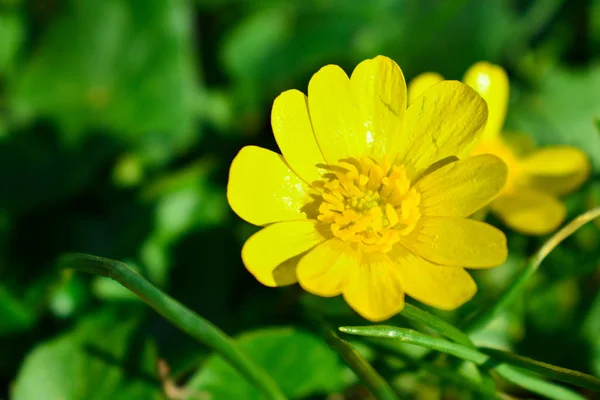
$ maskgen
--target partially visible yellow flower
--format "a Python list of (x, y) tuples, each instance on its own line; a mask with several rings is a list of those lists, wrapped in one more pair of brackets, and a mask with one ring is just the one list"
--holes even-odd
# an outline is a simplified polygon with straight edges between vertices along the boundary
[[(507, 134), (503, 137), (501, 133), (506, 115), (509, 95), (509, 82), (505, 71), (499, 66), (485, 62), (480, 62), (473, 65), (466, 73), (463, 82), (474, 88), (487, 101), (489, 112), (487, 125), (479, 143), (474, 149), (473, 154), (493, 154), (504, 160), (509, 170), (507, 184), (498, 197), (491, 203), (490, 208), (502, 221), (512, 228), (523, 233), (534, 235), (543, 235), (554, 231), (564, 220), (567, 210), (558, 197), (576, 190), (588, 177), (590, 170), (590, 163), (585, 153), (579, 149), (569, 146), (557, 146), (547, 147), (536, 150), (518, 148), (526, 140), (524, 134)], [(444, 79), (437, 73), (425, 73), (413, 79), (409, 85), (409, 98), (414, 99), (426, 90)]]
[(227, 193), (231, 208), (247, 222), (265, 227), (248, 239), (242, 250), (242, 258), (248, 270), (266, 286), (281, 286), (298, 282), (307, 292), (326, 297), (342, 295), (352, 308), (368, 320), (381, 321), (403, 310), (405, 293), (422, 302), (441, 309), (454, 309), (470, 299), (476, 291), (476, 285), (464, 268), (487, 268), (502, 264), (507, 254), (505, 235), (493, 226), (466, 218), (490, 202), (504, 186), (507, 172), (505, 164), (495, 156), (485, 155), (465, 158), (485, 126), (487, 115), (486, 103), (471, 87), (455, 81), (441, 82), (414, 101), (408, 109), (405, 79), (399, 67), (391, 59), (380, 56), (358, 64), (350, 79), (340, 67), (333, 65), (324, 66), (310, 80), (307, 96), (296, 90), (285, 91), (274, 101), (271, 120), (275, 137), (283, 156), (259, 147), (245, 146), (232, 162)]

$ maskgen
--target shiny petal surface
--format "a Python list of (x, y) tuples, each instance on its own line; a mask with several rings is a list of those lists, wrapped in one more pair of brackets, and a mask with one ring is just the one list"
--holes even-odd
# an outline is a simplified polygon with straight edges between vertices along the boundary
[(500, 66), (485, 62), (480, 62), (473, 65), (466, 73), (463, 79), (465, 83), (473, 88), (484, 98), (488, 105), (488, 121), (481, 139), (490, 139), (498, 135), (502, 130), (506, 115), (509, 96), (509, 81), (506, 72)]
[(480, 155), (453, 162), (438, 169), (422, 178), (417, 182), (416, 187), (421, 196), (421, 202), (423, 214), (429, 216), (446, 216), (467, 217), (486, 205), (496, 197), (505, 184), (508, 170), (505, 163), (495, 156), (489, 155)]
[(311, 220), (284, 222), (270, 225), (257, 232), (247, 240), (242, 249), (242, 258), (246, 267), (255, 277), (258, 281), (267, 286), (279, 286), (292, 283), (289, 278), (289, 271), (278, 271), (285, 272), (283, 279), (275, 272), (283, 263), (313, 248), (327, 239), (323, 233), (322, 227), (318, 221)]
[(522, 160), (521, 167), (526, 175), (527, 185), (539, 190), (545, 192), (557, 195), (562, 195), (576, 190), (589, 176), (591, 167), (587, 155), (582, 151), (574, 147), (566, 146), (556, 146), (537, 150)]
[(358, 256), (351, 248), (349, 244), (338, 239), (334, 238), (327, 241), (319, 245), (306, 254), (300, 261), (297, 268), (297, 276), (299, 284), (307, 291), (318, 296), (329, 297), (336, 296), (342, 293), (343, 289), (348, 281), (352, 281), (358, 270)]
[(507, 255), (506, 238), (503, 232), (488, 224), (470, 219), (446, 217), (423, 217), (414, 231), (401, 242), (411, 251), (429, 261), (446, 266), (461, 266), (469, 268), (482, 268), (498, 266), (506, 260)]
[(263, 225), (280, 221), (306, 219), (306, 214), (301, 210), (311, 199), (309, 195), (310, 187), (291, 170), (280, 155), (265, 149), (254, 146), (245, 146), (238, 154), (233, 161), (230, 170), (227, 191), (228, 202), (235, 213), (245, 220), (256, 225)]
[(450, 156), (465, 157), (470, 153), (474, 144), (485, 125), (487, 118), (487, 107), (484, 100), (470, 87), (456, 81), (443, 81), (433, 86), (411, 103), (406, 114), (401, 146), (403, 150), (398, 160), (404, 162), (412, 171), (410, 178), (417, 177), (431, 165), (436, 162)]
[(417, 98), (421, 95), (427, 90), (434, 85), (444, 80), (444, 78), (440, 74), (433, 72), (427, 72), (422, 74), (421, 74), (411, 80), (408, 86), (408, 92), (409, 104), (413, 102)]
[(373, 322), (383, 321), (400, 312), (404, 306), (404, 293), (399, 270), (386, 254), (366, 253), (353, 280), (348, 283), (343, 290), (343, 295), (347, 303), (361, 316)]
[(427, 305), (446, 310), (452, 310), (458, 308), (473, 297), (477, 290), (477, 286), (472, 278), (463, 268), (442, 266), (429, 262), (400, 246), (396, 246), (390, 254), (400, 271), (403, 287), (407, 295)]
[(311, 119), (317, 142), (326, 161), (331, 164), (336, 164), (339, 160), (363, 156), (368, 152), (368, 143), (365, 129), (361, 126), (358, 102), (355, 96), (348, 77), (340, 67), (335, 65), (327, 65), (314, 74), (309, 83), (308, 92), (308, 102)]
[(377, 160), (381, 160), (386, 153), (394, 155), (397, 151), (396, 146), (401, 143), (397, 140), (402, 134), (403, 122), (407, 101), (407, 93), (405, 79), (399, 66), (392, 59), (382, 56), (361, 62), (354, 70), (351, 76), (351, 86), (358, 101), (361, 127), (365, 132), (366, 144), (369, 150), (368, 154)]
[(549, 194), (538, 191), (527, 189), (521, 189), (513, 193), (502, 195), (491, 203), (491, 209), (501, 220), (514, 230), (527, 234), (536, 235), (544, 235), (552, 232), (556, 230), (564, 220), (566, 215), (566, 208), (558, 199)]
[(326, 170), (322, 168), (326, 164), (316, 140), (310, 119), (308, 110), (307, 97), (301, 92), (297, 90), (288, 90), (277, 97), (274, 102), (271, 115), (271, 122), (275, 138), (281, 151), (287, 162), (298, 175), (309, 184), (320, 179)]

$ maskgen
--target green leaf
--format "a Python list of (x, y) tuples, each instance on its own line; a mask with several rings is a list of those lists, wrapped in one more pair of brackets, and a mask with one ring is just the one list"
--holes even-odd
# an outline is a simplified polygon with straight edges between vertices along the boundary
[(0, 336), (26, 330), (32, 327), (37, 319), (37, 314), (34, 309), (16, 297), (4, 287), (0, 285)]
[(15, 57), (20, 49), (24, 39), (24, 28), (23, 21), (17, 13), (7, 12), (5, 13), (0, 13), (0, 38), (3, 38), (0, 41), (0, 78), (4, 74), (11, 72), (14, 68)]
[[(240, 335), (236, 340), (236, 344), (244, 350), (276, 380), (289, 398), (304, 398), (311, 395), (331, 393), (342, 390), (345, 385), (345, 375), (348, 371), (339, 358), (319, 337), (308, 332), (292, 328), (270, 328)], [(219, 356), (213, 355), (202, 367), (196, 375), (192, 377), (187, 387), (190, 392), (207, 393), (211, 395), (211, 399), (216, 400), (242, 399), (247, 400), (262, 399), (260, 392), (248, 383)]]
[(77, 143), (89, 129), (104, 129), (116, 138), (144, 146), (145, 155), (152, 159), (162, 159), (179, 146), (187, 144), (194, 136), (195, 103), (199, 87), (193, 66), (190, 42), (191, 31), (190, 4), (185, 0), (152, 0), (141, 2), (122, 0), (78, 0), (69, 2), (44, 35), (40, 44), (16, 78), (9, 104), (18, 119), (28, 121), (39, 116), (50, 117), (58, 123), (65, 140)]
[(155, 351), (148, 341), (137, 335), (137, 327), (139, 319), (129, 312), (101, 312), (84, 319), (72, 330), (48, 342), (38, 345), (25, 359), (13, 387), (12, 396), (13, 400), (46, 399), (52, 400), (65, 399), (74, 400), (133, 399), (163, 399), (160, 384), (154, 375), (156, 359)]
[[(493, 369), (501, 376), (534, 392), (553, 399), (575, 399), (579, 400), (584, 399), (577, 394), (559, 386), (536, 379), (532, 376), (524, 375), (504, 362), (510, 362), (521, 367), (525, 367), (535, 371), (544, 373), (553, 378), (579, 386), (596, 390), (600, 390), (600, 380), (592, 376), (575, 371), (542, 363), (519, 356), (518, 361), (513, 358), (505, 357), (500, 362), (481, 351), (442, 339), (429, 336), (409, 329), (386, 326), (370, 326), (368, 327), (340, 327), (341, 332), (357, 335), (378, 338), (392, 339), (399, 342), (420, 346), (445, 353), (479, 365), (483, 365)], [(532, 361), (528, 363), (524, 359)]]
[(457, 343), (470, 347), (474, 347), (474, 345), (466, 334), (451, 324), (440, 318), (417, 307), (407, 303), (402, 311), (400, 315), (431, 328)]
[(538, 87), (533, 92), (524, 92), (509, 109), (508, 128), (532, 135), (539, 146), (562, 144), (576, 146), (587, 152), (590, 157), (594, 171), (600, 171), (600, 136), (595, 126), (595, 122), (600, 114), (600, 104), (597, 97), (600, 92), (600, 65), (596, 64), (582, 69), (571, 69), (559, 68), (551, 70), (539, 77)]

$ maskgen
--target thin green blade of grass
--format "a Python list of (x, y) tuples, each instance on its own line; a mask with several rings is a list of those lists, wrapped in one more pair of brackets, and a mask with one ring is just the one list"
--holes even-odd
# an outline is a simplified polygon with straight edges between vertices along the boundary
[[(579, 400), (585, 399), (578, 394), (565, 388), (523, 373), (506, 364), (509, 360), (498, 361), (478, 349), (473, 349), (460, 344), (451, 342), (447, 340), (430, 336), (408, 329), (385, 326), (371, 326), (369, 327), (339, 327), (340, 331), (350, 334), (383, 339), (390, 339), (401, 342), (416, 345), (448, 354), (474, 363), (481, 366), (487, 366), (506, 379), (531, 391), (552, 399)], [(593, 390), (600, 390), (600, 380), (587, 374), (583, 380), (582, 373), (556, 367), (552, 371), (552, 378)], [(521, 362), (518, 366), (522, 368), (526, 365)], [(536, 366), (536, 372), (540, 373), (540, 367)]]
[(600, 391), (600, 379), (584, 373), (542, 362), (526, 357), (512, 353), (496, 349), (488, 348), (479, 348), (480, 351), (490, 356), (495, 360), (504, 362), (539, 373), (554, 379), (566, 382), (595, 391)]
[(413, 321), (424, 325), (436, 331), (455, 342), (466, 346), (474, 348), (475, 346), (467, 335), (455, 326), (440, 318), (432, 314), (413, 305), (407, 303), (402, 311), (400, 315)]
[(340, 337), (336, 331), (317, 313), (312, 310), (303, 313), (304, 317), (317, 329), (331, 348), (338, 353), (348, 366), (365, 384), (377, 399), (384, 400), (398, 400), (398, 396), (389, 384), (357, 350), (348, 342)]
[(160, 290), (143, 277), (132, 270), (124, 263), (110, 259), (84, 254), (66, 254), (59, 258), (58, 264), (61, 268), (77, 270), (111, 278), (130, 290), (171, 323), (192, 337), (211, 348), (222, 356), (243, 376), (250, 382), (260, 389), (266, 398), (274, 400), (285, 400), (286, 398), (275, 381), (257, 364), (247, 354), (237, 347), (233, 340), (213, 324), (184, 306)]
[[(406, 303), (404, 308), (400, 314), (403, 317), (426, 326), (430, 328), (456, 343), (462, 344), (470, 348), (475, 348), (475, 346), (467, 334), (466, 334), (456, 327), (443, 319), (436, 316), (411, 304)], [(489, 369), (476, 366), (483, 380), (482, 384), (486, 387), (486, 390), (491, 390), (495, 391), (495, 382), (490, 373)], [(430, 358), (426, 358), (425, 361), (430, 361)]]

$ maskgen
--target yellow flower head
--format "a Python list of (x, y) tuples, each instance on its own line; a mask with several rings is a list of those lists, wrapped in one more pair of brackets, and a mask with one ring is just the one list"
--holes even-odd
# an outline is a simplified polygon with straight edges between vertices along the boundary
[[(558, 196), (574, 191), (587, 179), (590, 171), (589, 160), (584, 152), (572, 146), (554, 146), (532, 151), (532, 145), (529, 138), (523, 135), (514, 133), (501, 136), (507, 109), (509, 94), (509, 82), (505, 71), (499, 66), (485, 62), (480, 62), (473, 65), (466, 73), (463, 81), (478, 91), (488, 104), (489, 114), (487, 125), (480, 141), (474, 149), (473, 154), (492, 154), (504, 160), (509, 170), (507, 183), (500, 195), (490, 204), (490, 210), (511, 228), (526, 234), (543, 235), (554, 231), (564, 221), (566, 209), (563, 203), (559, 201)], [(425, 73), (415, 78), (409, 85), (409, 99), (415, 98), (435, 84), (444, 80), (440, 75), (433, 73)]]
[(476, 291), (476, 285), (464, 268), (484, 268), (503, 264), (507, 254), (505, 235), (493, 226), (466, 218), (490, 202), (504, 187), (507, 172), (505, 164), (493, 155), (466, 157), (485, 125), (487, 117), (486, 103), (473, 89), (457, 81), (445, 81), (435, 85), (407, 107), (407, 90), (402, 72), (392, 59), (380, 56), (360, 63), (349, 78), (339, 66), (324, 66), (310, 80), (307, 96), (296, 90), (285, 91), (275, 100), (272, 111), (272, 128), (283, 156), (262, 148), (250, 146), (243, 148), (232, 162), (228, 186), (228, 200), (233, 210), (247, 222), (265, 227), (248, 239), (241, 252), (246, 268), (266, 286), (280, 286), (298, 282), (307, 292), (326, 297), (342, 294), (349, 305), (367, 319), (379, 322), (403, 310), (405, 293), (421, 302), (443, 309), (454, 309), (470, 299)]

